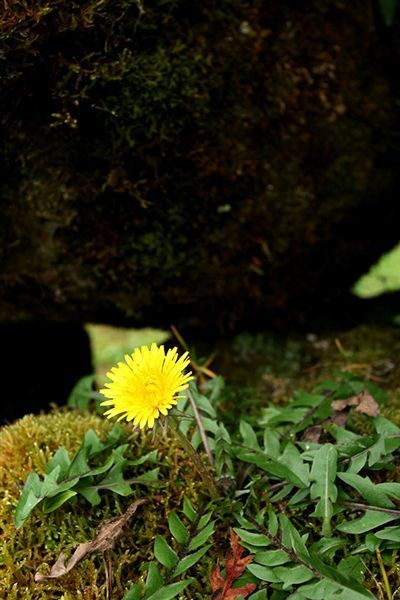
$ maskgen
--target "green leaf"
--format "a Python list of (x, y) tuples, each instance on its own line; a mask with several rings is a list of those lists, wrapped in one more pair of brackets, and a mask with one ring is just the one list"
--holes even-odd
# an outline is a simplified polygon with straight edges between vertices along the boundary
[(377, 532), (375, 532), (375, 536), (379, 539), (391, 541), (400, 543), (400, 526), (389, 526), (391, 527), (384, 528), (384, 529)]
[(209, 522), (213, 514), (213, 512), (208, 512), (200, 518), (198, 523), (197, 525), (197, 529), (200, 530), (204, 528)]
[(361, 496), (370, 504), (376, 506), (386, 508), (394, 508), (394, 505), (384, 492), (375, 484), (371, 481), (369, 477), (362, 477), (353, 473), (338, 473), (338, 477), (348, 485), (356, 489)]
[(275, 536), (277, 535), (279, 527), (278, 517), (274, 511), (270, 509), (268, 512), (268, 531), (270, 535)]
[(41, 500), (41, 491), (42, 483), (39, 477), (35, 472), (31, 472), (27, 478), (15, 511), (14, 520), (16, 528), (20, 528), (24, 523), (33, 509)]
[(384, 21), (387, 26), (393, 25), (396, 11), (398, 3), (398, 0), (379, 0), (379, 2)]
[(146, 596), (149, 596), (154, 593), (162, 587), (164, 583), (164, 580), (159, 571), (157, 564), (154, 562), (150, 562), (146, 582)]
[(196, 535), (191, 540), (188, 547), (189, 551), (195, 550), (197, 548), (203, 545), (214, 532), (215, 521), (211, 521), (207, 526)]
[(319, 500), (314, 513), (315, 516), (322, 518), (323, 522), (322, 533), (324, 537), (329, 537), (331, 533), (330, 521), (333, 514), (333, 503), (337, 498), (337, 489), (334, 483), (336, 477), (337, 461), (337, 449), (331, 444), (324, 444), (315, 454), (310, 473), (310, 481), (314, 482), (310, 489), (310, 498)]
[(217, 415), (215, 410), (210, 401), (207, 397), (202, 395), (198, 393), (198, 391), (194, 392), (192, 391), (192, 395), (196, 405), (203, 412), (209, 415), (212, 419), (216, 419)]
[(257, 552), (254, 557), (254, 563), (260, 564), (264, 566), (272, 567), (284, 564), (290, 561), (289, 555), (285, 551), (279, 549), (261, 552)]
[(284, 567), (277, 567), (274, 569), (274, 573), (279, 579), (283, 584), (283, 589), (287, 589), (292, 586), (298, 584), (304, 583), (308, 581), (314, 577), (312, 571), (308, 568), (302, 565), (298, 565), (291, 567), (286, 566)]
[(146, 462), (157, 462), (158, 450), (154, 450), (142, 456), (137, 459), (128, 461), (126, 465), (133, 466), (138, 466)]
[(183, 502), (183, 511), (185, 515), (189, 520), (189, 521), (193, 523), (196, 520), (197, 514), (192, 504), (189, 499), (185, 496), (184, 495)]
[(193, 553), (186, 556), (179, 561), (173, 574), (173, 577), (177, 577), (186, 571), (198, 562), (202, 557), (208, 551), (212, 544), (209, 544)]
[(360, 583), (364, 575), (365, 567), (363, 561), (357, 556), (347, 556), (340, 561), (338, 567), (339, 572), (346, 577), (357, 579)]
[(298, 590), (302, 598), (306, 598), (308, 600), (328, 600), (332, 599), (343, 600), (365, 600), (365, 598), (371, 598), (373, 597), (367, 593), (362, 595), (360, 592), (349, 589), (327, 579), (323, 579), (313, 583), (299, 587)]
[(235, 449), (235, 454), (240, 460), (254, 464), (263, 470), (275, 476), (280, 480), (286, 480), (300, 488), (304, 487), (303, 481), (292, 471), (285, 465), (281, 464), (276, 460), (261, 453), (252, 452), (251, 450), (239, 449)]
[[(358, 581), (352, 578), (346, 577), (337, 569), (334, 568), (321, 561), (318, 556), (313, 553), (309, 558), (309, 564), (326, 578), (332, 582), (336, 588), (341, 588), (345, 591), (342, 596), (343, 600), (354, 597), (354, 600), (360, 600), (363, 598), (367, 598), (371, 599), (373, 598), (372, 594), (365, 589)], [(324, 600), (330, 598), (328, 594)]]
[(267, 455), (273, 458), (277, 459), (280, 455), (280, 439), (279, 435), (274, 429), (266, 428), (264, 432), (264, 440), (263, 438), (264, 446), (264, 450)]
[(259, 590), (252, 594), (248, 598), (248, 600), (267, 600), (267, 591), (265, 590)]
[(259, 445), (258, 443), (256, 434), (250, 424), (243, 420), (241, 420), (239, 426), (240, 433), (243, 439), (245, 445), (250, 448), (259, 449)]
[(342, 523), (336, 527), (337, 530), (349, 534), (358, 534), (365, 533), (388, 522), (398, 519), (399, 517), (382, 512), (367, 510), (363, 516), (354, 520)]
[(123, 597), (123, 600), (141, 600), (142, 596), (141, 590), (142, 591), (140, 584), (134, 584), (125, 594)]
[(267, 536), (263, 534), (250, 532), (240, 528), (234, 528), (235, 533), (239, 536), (242, 541), (253, 546), (258, 546), (265, 547), (270, 545), (271, 543)]
[(309, 553), (302, 538), (297, 530), (293, 525), (286, 515), (281, 513), (279, 516), (279, 522), (281, 527), (282, 541), (283, 545), (291, 549), (303, 560), (308, 561)]
[(53, 456), (48, 463), (46, 469), (45, 473), (49, 474), (57, 467), (59, 467), (59, 480), (62, 480), (67, 477), (71, 461), (70, 460), (69, 455), (67, 451), (64, 447), (60, 447)]
[(300, 452), (297, 449), (293, 444), (289, 442), (286, 446), (283, 453), (278, 460), (280, 463), (286, 465), (294, 473), (300, 478), (305, 488), (309, 485), (309, 469), (308, 465), (303, 462)]
[(189, 578), (179, 582), (168, 585), (157, 591), (146, 600), (171, 600), (183, 591), (187, 586), (193, 582), (193, 578)]
[(94, 379), (94, 375), (88, 375), (81, 378), (76, 384), (73, 388), (68, 398), (67, 402), (67, 406), (77, 409), (82, 410), (87, 410), (94, 393), (93, 387)]
[(46, 514), (52, 512), (56, 510), (66, 502), (73, 497), (77, 495), (77, 492), (72, 490), (66, 490), (50, 498), (45, 498), (43, 505), (43, 512)]
[(168, 519), (169, 528), (173, 537), (177, 540), (179, 544), (184, 544), (188, 538), (189, 532), (185, 526), (175, 512), (170, 512)]
[(252, 563), (247, 566), (247, 570), (256, 577), (262, 581), (273, 583), (279, 583), (281, 580), (275, 573), (273, 568), (259, 565)]
[(178, 557), (176, 553), (160, 535), (157, 535), (155, 539), (154, 548), (154, 554), (158, 561), (164, 566), (168, 569), (172, 569), (178, 561)]

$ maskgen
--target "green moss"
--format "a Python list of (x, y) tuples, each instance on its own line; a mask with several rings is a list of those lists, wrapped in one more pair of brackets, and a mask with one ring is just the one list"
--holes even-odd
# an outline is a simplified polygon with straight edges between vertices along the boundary
[[(104, 497), (100, 506), (92, 507), (83, 501), (75, 505), (66, 505), (55, 512), (45, 515), (40, 509), (36, 509), (22, 528), (16, 531), (13, 521), (13, 516), (23, 483), (31, 469), (43, 474), (46, 464), (53, 453), (63, 444), (71, 454), (79, 447), (85, 431), (91, 427), (101, 437), (112, 428), (110, 422), (97, 416), (58, 411), (48, 415), (34, 416), (30, 415), (0, 430), (0, 487), (3, 497), (0, 503), (1, 540), (2, 552), (0, 563), (0, 590), (6, 593), (7, 600), (50, 600), (62, 597), (68, 600), (105, 598), (105, 576), (101, 555), (95, 555), (87, 559), (61, 579), (36, 585), (33, 580), (36, 569), (46, 573), (62, 550), (71, 550), (77, 543), (89, 541), (95, 537), (98, 526), (105, 520), (119, 515), (132, 500), (111, 495)], [(172, 443), (170, 439), (159, 438), (153, 443), (150, 436), (131, 437), (130, 456), (135, 458), (155, 447), (159, 448), (161, 459), (164, 464), (163, 475), (166, 479), (166, 485), (150, 495), (150, 503), (141, 509), (127, 527), (127, 534), (118, 541), (112, 554), (115, 598), (120, 598), (131, 583), (140, 579), (140, 566), (151, 559), (154, 537), (157, 533), (164, 534), (167, 530), (167, 516), (171, 510), (180, 510), (184, 493), (196, 504), (200, 487), (192, 467), (181, 450)], [(191, 592), (196, 595), (205, 583), (203, 574), (199, 573), (199, 584), (191, 587)], [(135, 491), (135, 497), (146, 495), (146, 488)]]

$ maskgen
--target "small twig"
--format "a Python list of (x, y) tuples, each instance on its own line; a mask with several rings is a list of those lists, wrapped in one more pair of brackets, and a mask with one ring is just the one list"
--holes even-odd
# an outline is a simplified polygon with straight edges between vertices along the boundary
[(338, 501), (337, 504), (344, 506), (349, 506), (347, 507), (363, 510), (371, 510), (379, 512), (383, 512), (400, 518), (400, 510), (386, 508), (370, 505), (348, 501)]
[(111, 600), (112, 598), (112, 580), (113, 578), (110, 551), (105, 551), (103, 555), (103, 559), (105, 571), (106, 579), (106, 600)]
[(389, 600), (393, 600), (393, 596), (391, 591), (389, 582), (388, 578), (382, 558), (381, 554), (379, 549), (377, 547), (376, 552), (378, 562), (382, 576), (385, 592), (386, 590), (387, 599)]
[(197, 423), (204, 447), (207, 454), (208, 459), (211, 466), (214, 467), (215, 463), (214, 458), (210, 449), (207, 437), (201, 418), (199, 411), (190, 390), (187, 390), (189, 400), (194, 412), (195, 419)]

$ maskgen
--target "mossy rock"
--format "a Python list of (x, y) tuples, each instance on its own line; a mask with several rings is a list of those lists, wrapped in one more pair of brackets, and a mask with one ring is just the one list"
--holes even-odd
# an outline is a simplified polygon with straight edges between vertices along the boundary
[(398, 69), (397, 26), (381, 35), (371, 1), (312, 0), (305, 11), (301, 2), (223, 1), (150, 0), (85, 1), (72, 5), (61, 0), (43, 0), (31, 6), (19, 0), (10, 1), (0, 17), (2, 53), (0, 86), (2, 210), (0, 221), (2, 255), (0, 320), (19, 320), (28, 318), (125, 322), (158, 325), (231, 327), (240, 321), (300, 320), (324, 306), (337, 307), (357, 278), (384, 251), (397, 241), (399, 213), (397, 198), (398, 114), (395, 79)]
[[(50, 458), (61, 445), (72, 454), (80, 445), (85, 432), (91, 427), (103, 439), (114, 425), (100, 416), (59, 411), (39, 416), (28, 415), (13, 425), (0, 429), (0, 484), (1, 494), (0, 511), (2, 556), (0, 562), (0, 598), (10, 600), (49, 600), (62, 598), (66, 600), (94, 600), (105, 598), (105, 573), (101, 555), (92, 555), (60, 579), (39, 584), (34, 582), (35, 571), (48, 572), (62, 550), (71, 551), (78, 543), (90, 541), (96, 536), (96, 529), (105, 521), (121, 514), (134, 498), (146, 496), (146, 488), (139, 488), (132, 497), (123, 498), (115, 495), (103, 495), (102, 504), (93, 507), (83, 500), (73, 506), (66, 504), (55, 512), (45, 515), (40, 508), (35, 509), (23, 527), (16, 530), (13, 518), (24, 480), (32, 469), (42, 476)], [(154, 493), (149, 492), (150, 504), (142, 507), (127, 525), (127, 534), (119, 540), (111, 554), (113, 577), (113, 600), (119, 600), (134, 581), (140, 581), (141, 575), (140, 567), (153, 558), (152, 550), (156, 533), (164, 535), (168, 530), (167, 519), (170, 510), (181, 510), (183, 493), (196, 504), (200, 488), (197, 476), (193, 476), (193, 468), (181, 450), (167, 438), (159, 437), (153, 445), (151, 434), (131, 437), (130, 457), (135, 459), (157, 446), (167, 474), (165, 485)], [(197, 582), (191, 585), (191, 598), (203, 598), (201, 591), (206, 584), (207, 573), (199, 572), (196, 565)]]

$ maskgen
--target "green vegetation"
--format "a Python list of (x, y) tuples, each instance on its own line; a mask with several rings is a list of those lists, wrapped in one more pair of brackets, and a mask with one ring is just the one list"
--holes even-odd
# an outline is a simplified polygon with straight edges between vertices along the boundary
[[(200, 417), (200, 422), (188, 397), (181, 400), (177, 410), (181, 429), (201, 455), (219, 489), (219, 498), (211, 499), (189, 456), (177, 446), (172, 434), (133, 432), (125, 425), (117, 426), (87, 411), (86, 405), (37, 417), (28, 416), (0, 431), (1, 488), (6, 492), (0, 508), (3, 526), (0, 586), (11, 600), (52, 599), (62, 595), (65, 600), (106, 598), (106, 578), (101, 551), (89, 555), (62, 577), (33, 583), (35, 570), (46, 576), (62, 550), (70, 556), (77, 544), (96, 539), (96, 530), (112, 518), (121, 517), (135, 499), (147, 499), (125, 526), (127, 531), (104, 556), (113, 573), (112, 598), (130, 600), (205, 599), (223, 580), (241, 588), (251, 600), (326, 599), (391, 598), (399, 587), (397, 564), (400, 541), (400, 490), (398, 467), (400, 436), (398, 331), (363, 328), (330, 338), (293, 341), (275, 346), (270, 336), (240, 336), (231, 355), (233, 373), (241, 361), (243, 370), (236, 374), (242, 386), (218, 377), (203, 382), (201, 393), (193, 383), (190, 391)], [(233, 555), (245, 551), (245, 564), (233, 574), (228, 560), (229, 536)], [(252, 363), (255, 368), (246, 381), (254, 386), (243, 387), (243, 373)], [(215, 568), (220, 561), (221, 576)]]
[(370, 298), (388, 292), (400, 290), (400, 244), (383, 256), (376, 264), (371, 267), (370, 271), (361, 278), (354, 286), (353, 291), (357, 296), (364, 298)]

